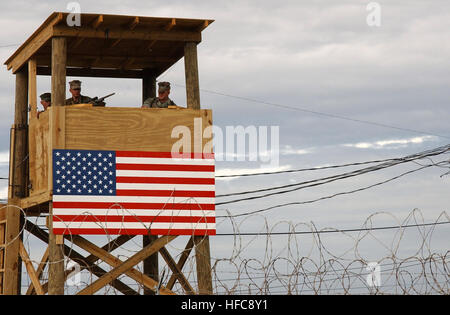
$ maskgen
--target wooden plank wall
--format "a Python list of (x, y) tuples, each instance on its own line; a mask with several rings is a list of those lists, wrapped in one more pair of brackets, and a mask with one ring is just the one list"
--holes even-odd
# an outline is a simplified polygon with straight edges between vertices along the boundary
[(65, 125), (65, 149), (71, 149), (114, 150), (171, 152), (172, 145), (182, 138), (172, 138), (172, 129), (178, 126), (186, 126), (190, 133), (191, 152), (199, 152), (210, 139), (200, 139), (201, 147), (194, 148), (194, 130), (195, 118), (201, 118), (201, 132), (203, 133), (205, 128), (212, 125), (212, 110), (176, 109), (151, 109), (129, 108), (73, 108), (67, 107)]

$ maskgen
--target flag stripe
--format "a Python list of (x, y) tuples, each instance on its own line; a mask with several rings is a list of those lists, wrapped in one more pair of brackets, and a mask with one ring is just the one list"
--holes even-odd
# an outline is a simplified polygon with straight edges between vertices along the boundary
[(152, 227), (151, 229), (125, 228), (118, 228), (114, 229), (110, 228), (98, 228), (94, 229), (78, 228), (73, 228), (69, 229), (65, 228), (53, 228), (53, 234), (69, 234), (80, 235), (84, 234), (97, 235), (103, 235), (107, 234), (111, 235), (115, 235), (119, 234), (124, 235), (200, 235), (210, 235), (208, 236), (216, 235), (215, 229), (194, 229), (196, 230), (188, 229), (170, 229), (169, 231), (166, 229), (156, 229)]
[(172, 203), (129, 203), (119, 202), (121, 203), (113, 202), (74, 202), (54, 201), (53, 206), (55, 208), (74, 208), (75, 206), (80, 209), (81, 213), (85, 209), (126, 209), (128, 212), (128, 209), (141, 209), (182, 210), (215, 210), (215, 204), (180, 203), (176, 204)]
[(173, 184), (156, 184), (136, 183), (130, 182), (132, 183), (116, 183), (116, 190), (157, 190), (186, 191), (215, 191), (215, 185), (195, 185)]
[(159, 164), (131, 164), (127, 163), (127, 164), (123, 163), (119, 164), (115, 165), (117, 170), (129, 170), (152, 171), (173, 171), (180, 172), (178, 171), (189, 172), (214, 172), (214, 165), (181, 165)]
[(133, 170), (116, 170), (116, 177), (148, 177), (177, 178), (181, 177), (184, 178), (210, 178), (214, 179), (215, 177), (214, 172), (195, 172), (179, 171), (175, 172), (161, 171), (145, 171)]
[(110, 223), (111, 222), (135, 222), (172, 223), (215, 223), (215, 217), (189, 216), (138, 216), (128, 215), (124, 216), (110, 215), (93, 215), (89, 214), (71, 215), (63, 215), (59, 214), (54, 216), (54, 222), (60, 221), (63, 222), (100, 222), (98, 223), (106, 222)]
[(70, 216), (82, 215), (105, 216), (103, 215), (124, 216), (169, 216), (174, 217), (181, 216), (185, 216), (189, 215), (199, 217), (215, 217), (215, 210), (203, 210), (199, 209), (179, 210), (166, 209), (162, 210), (154, 209), (126, 209), (94, 208), (81, 209), (77, 208), (53, 208), (53, 214), (56, 216), (72, 215)]
[(214, 159), (214, 153), (193, 153), (161, 152), (157, 152), (135, 151), (116, 151), (116, 157), (133, 157), (142, 158), (166, 158), (181, 159), (179, 158), (186, 159)]
[(185, 165), (214, 165), (215, 161), (212, 159), (183, 159), (161, 158), (154, 158), (132, 157), (116, 157), (116, 163), (119, 164), (167, 164), (174, 165), (172, 164)]
[(172, 190), (136, 190), (138, 189), (133, 190), (129, 189), (127, 190), (121, 190), (117, 189), (116, 194), (118, 196), (141, 196), (164, 197), (171, 197), (169, 198), (178, 197), (191, 197), (195, 198), (200, 197), (215, 197), (215, 191), (194, 191)]
[(165, 229), (169, 230), (182, 229), (211, 229), (215, 228), (215, 223), (183, 223), (161, 222), (125, 222), (127, 223), (119, 222), (78, 222), (68, 221), (62, 222), (58, 221), (54, 221), (52, 225), (56, 228), (77, 228), (94, 229), (102, 227), (109, 228), (136, 228), (140, 229), (145, 228)]
[(117, 183), (136, 183), (159, 184), (182, 184), (205, 185), (215, 185), (215, 178), (193, 178), (171, 177), (140, 177), (122, 176), (118, 176), (116, 180)]
[(201, 204), (215, 204), (215, 198), (209, 198), (201, 197), (197, 198), (181, 197), (159, 197), (137, 196), (107, 196), (107, 195), (99, 197), (100, 196), (78, 195), (54, 195), (54, 201), (81, 202), (95, 202), (101, 200), (104, 202), (116, 203), (120, 204), (125, 203), (156, 203), (161, 204), (180, 203)]

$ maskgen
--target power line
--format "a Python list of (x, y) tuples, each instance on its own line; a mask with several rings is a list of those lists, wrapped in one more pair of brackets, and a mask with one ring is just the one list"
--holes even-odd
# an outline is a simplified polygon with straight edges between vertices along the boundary
[(268, 172), (252, 173), (238, 174), (224, 175), (220, 175), (214, 177), (218, 178), (224, 178), (245, 177), (250, 176), (271, 175), (289, 173), (309, 171), (323, 170), (328, 169), (340, 168), (352, 166), (356, 166), (377, 163), (394, 161), (401, 160), (398, 158), (393, 158), (389, 159), (377, 160), (362, 162), (358, 162), (336, 165), (324, 166), (320, 167), (316, 167), (296, 169), (281, 171)]
[(438, 155), (450, 150), (450, 144), (448, 144), (434, 149), (423, 151), (419, 153), (398, 158), (393, 158), (360, 162), (356, 162), (344, 164), (327, 166), (297, 169), (281, 171), (257, 173), (236, 174), (226, 175), (219, 175), (214, 177), (218, 178), (222, 178), (243, 177), (249, 176), (270, 175), (287, 173), (309, 171), (321, 170), (354, 166), (370, 164), (378, 163), (391, 162), (397, 162), (401, 163), (405, 162), (409, 162), (417, 159), (421, 159), (427, 157), (427, 156)]
[[(450, 145), (412, 155), (391, 163), (386, 163), (361, 169), (354, 171), (332, 176), (317, 179), (303, 182), (267, 188), (255, 190), (239, 192), (221, 195), (217, 195), (216, 198), (225, 197), (271, 191), (285, 188), (296, 187), (291, 189), (264, 194), (256, 196), (237, 199), (216, 203), (216, 205), (222, 205), (263, 198), (275, 195), (278, 195), (316, 186), (323, 185), (332, 182), (372, 172), (405, 163), (431, 156), (442, 154), (450, 150)], [(390, 181), (409, 174), (431, 166), (439, 166), (449, 163), (446, 161), (439, 162), (427, 165), (412, 171), (407, 172), (375, 185), (376, 186), (386, 183)], [(372, 187), (374, 186), (370, 186), (365, 189)]]
[(369, 228), (347, 229), (326, 230), (314, 231), (308, 231), (286, 232), (266, 232), (260, 233), (261, 232), (238, 233), (217, 233), (216, 236), (254, 236), (291, 235), (314, 234), (336, 233), (357, 232), (368, 231), (381, 230), (398, 229), (414, 227), (433, 226), (437, 225), (450, 224), (450, 220), (445, 222), (440, 222), (419, 224), (407, 225), (389, 226)]
[[(355, 193), (375, 187), (389, 182), (404, 176), (421, 170), (430, 167), (434, 165), (428, 165), (417, 169), (406, 172), (394, 177), (387, 180), (357, 189), (338, 193), (319, 198), (311, 200), (304, 201), (292, 202), (281, 204), (269, 207), (248, 212), (234, 215), (224, 216), (217, 216), (217, 218), (222, 218), (237, 217), (249, 215), (268, 211), (277, 208), (294, 205), (300, 205), (313, 203), (324, 200), (333, 198), (337, 196)], [(244, 198), (239, 200), (235, 200), (231, 202), (245, 201), (243, 200), (257, 199), (254, 197), (250, 198)], [(225, 209), (216, 209), (219, 210), (227, 210)]]
[[(210, 90), (202, 89), (199, 90), (208, 93), (232, 98), (246, 101), (256, 103), (263, 104), (280, 108), (291, 110), (304, 112), (321, 116), (355, 122), (372, 125), (379, 127), (394, 129), (402, 131), (410, 132), (418, 134), (426, 135), (430, 135), (438, 137), (450, 139), (450, 137), (438, 134), (425, 131), (402, 127), (395, 126), (377, 122), (359, 119), (353, 118), (348, 117), (340, 115), (317, 111), (295, 106), (281, 104), (258, 100), (246, 97), (238, 96)], [(183, 87), (186, 87), (176, 83), (172, 85)]]

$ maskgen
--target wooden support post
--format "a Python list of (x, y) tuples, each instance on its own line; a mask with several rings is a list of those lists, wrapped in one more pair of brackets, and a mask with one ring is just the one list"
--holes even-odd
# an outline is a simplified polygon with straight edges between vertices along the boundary
[(48, 293), (50, 295), (64, 295), (64, 283), (65, 279), (64, 266), (64, 258), (63, 245), (57, 245), (57, 236), (53, 232), (53, 202), (50, 202), (49, 208), (50, 212), (49, 219), (49, 270)]
[(52, 102), (52, 106), (59, 106), (64, 105), (66, 96), (66, 74), (67, 52), (67, 41), (65, 37), (52, 37), (52, 75), (51, 86)]
[[(142, 85), (142, 104), (147, 98), (156, 96), (156, 78), (150, 69), (145, 69), (143, 74)], [(158, 255), (158, 251), (148, 257), (143, 262), (143, 273), (156, 281), (159, 281), (159, 274)], [(143, 248), (150, 244), (158, 238), (157, 235), (143, 235)], [(154, 295), (154, 291), (144, 287), (144, 295)]]
[(186, 85), (187, 107), (194, 109), (200, 109), (200, 103), (199, 80), (198, 72), (197, 49), (197, 43), (193, 42), (185, 42), (184, 52), (185, 70)]
[(29, 145), (28, 150), (29, 160), (28, 158), (29, 171), (29, 175), (30, 183), (29, 181), (30, 194), (32, 194), (34, 188), (36, 183), (32, 182), (36, 179), (36, 143), (35, 134), (37, 119), (37, 77), (36, 79), (37, 71), (37, 67), (36, 58), (31, 58), (28, 62), (28, 91), (30, 111), (29, 122), (28, 135), (28, 141)]
[(26, 193), (26, 179), (27, 159), (28, 149), (27, 145), (28, 95), (28, 77), (26, 69), (16, 72), (15, 105), (15, 116), (11, 141), (13, 144), (10, 151), (10, 172), (9, 176), (10, 180), (8, 205), (6, 209), (6, 215), (5, 256), (4, 267), (5, 271), (4, 276), (4, 287), (3, 294), (12, 295), (20, 294), (20, 286), (21, 278), (19, 264), (20, 225), (21, 211), (17, 206), (20, 204), (20, 198), (24, 198)]
[(211, 265), (210, 258), (210, 251), (209, 236), (194, 236), (195, 251), (196, 257), (197, 276), (198, 284), (198, 294), (203, 295), (208, 295), (213, 294), (212, 285)]
[[(52, 107), (65, 105), (67, 51), (67, 39), (64, 37), (52, 37), (52, 78), (51, 82), (52, 98)], [(64, 267), (64, 246), (57, 244), (57, 238), (53, 233), (53, 203), (50, 201), (49, 210), (49, 278), (48, 291), (49, 295), (64, 295), (64, 282), (65, 278)], [(59, 127), (60, 123), (58, 113), (55, 107), (55, 115), (51, 117), (50, 126), (50, 145), (54, 148), (60, 148), (59, 143), (65, 143), (60, 131), (55, 126)], [(52, 188), (49, 177), (49, 188)], [(51, 158), (49, 162), (51, 166)]]
[(36, 119), (37, 115), (37, 82), (36, 78), (37, 72), (37, 67), (36, 58), (31, 58), (28, 62), (28, 87), (29, 91), (28, 94), (30, 109), (30, 121)]
[[(142, 81), (142, 104), (147, 98), (156, 96), (156, 78), (150, 69), (145, 69)], [(158, 256), (157, 252), (147, 257), (143, 262), (143, 268), (144, 274), (148, 276), (156, 281), (159, 281), (159, 273)], [(150, 244), (158, 238), (156, 235), (143, 235), (143, 248)], [(144, 287), (144, 295), (154, 295), (154, 291)]]
[[(197, 49), (197, 42), (186, 42), (184, 49), (185, 54), (184, 58), (185, 62), (186, 91), (187, 99), (187, 108), (200, 109), (200, 97), (198, 72)], [(196, 252), (197, 277), (198, 283), (198, 294), (212, 294), (212, 279), (211, 270), (210, 253), (209, 236), (193, 236)]]

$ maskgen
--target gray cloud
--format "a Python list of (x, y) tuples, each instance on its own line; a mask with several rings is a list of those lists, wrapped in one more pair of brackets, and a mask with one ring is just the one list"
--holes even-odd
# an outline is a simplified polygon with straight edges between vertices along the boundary
[[(449, 137), (450, 65), (450, 3), (446, 1), (380, 1), (382, 12), (381, 28), (369, 27), (366, 23), (368, 1), (205, 1), (101, 1), (80, 1), (83, 12), (216, 19), (204, 32), (203, 41), (198, 48), (202, 106), (213, 109), (213, 120), (219, 126), (280, 126), (280, 146), (282, 150), (279, 169), (308, 167), (403, 156), (449, 143), (448, 138), (429, 136), (426, 132)], [(266, 213), (272, 222), (287, 220), (294, 222), (315, 221), (319, 226), (348, 227), (359, 226), (367, 216), (377, 211), (387, 211), (401, 217), (415, 208), (422, 209), (426, 220), (433, 220), (441, 211), (448, 210), (449, 194), (449, 176), (440, 177), (446, 170), (433, 168), (376, 188), (348, 196), (343, 196), (310, 205), (280, 208)], [(23, 1), (4, 2), (0, 16), (0, 46), (21, 43), (54, 11), (65, 10), (65, 3), (58, 1)], [(384, 180), (414, 167), (414, 165), (341, 182), (327, 186), (221, 208), (237, 213), (292, 201), (307, 200)], [(138, 80), (83, 79), (84, 92), (89, 95), (102, 95), (113, 91), (117, 94), (107, 102), (109, 106), (140, 106), (141, 86)], [(329, 175), (333, 172), (317, 172), (217, 181), (217, 193), (223, 193), (274, 186)], [(7, 152), (9, 148), (9, 129), (13, 121), (14, 78), (3, 66), (0, 73), (0, 152)], [(172, 98), (180, 105), (185, 103), (184, 78), (184, 65), (182, 60), (159, 78), (174, 83)], [(422, 131), (424, 134), (309, 113), (241, 99), (234, 96), (324, 113)], [(241, 162), (217, 162), (217, 170), (224, 172), (259, 170), (262, 163)], [(49, 78), (39, 78), (38, 93), (50, 88)], [(0, 56), (4, 62), (17, 47), (0, 48)], [(254, 226), (250, 219), (244, 227), (250, 231)], [(7, 167), (0, 165), (2, 174), (7, 173)], [(0, 187), (5, 192), (6, 183)]]

